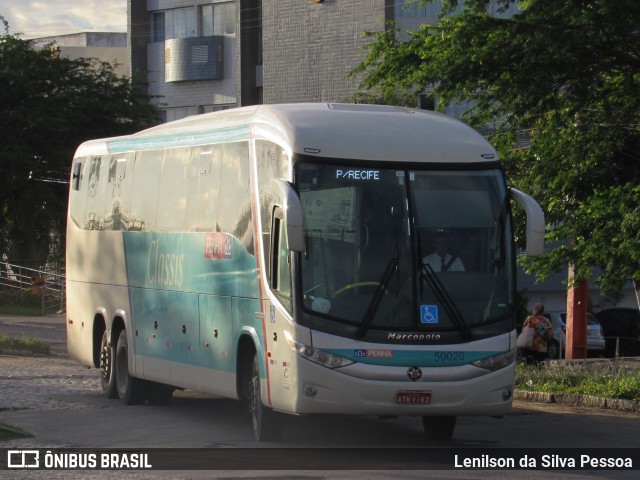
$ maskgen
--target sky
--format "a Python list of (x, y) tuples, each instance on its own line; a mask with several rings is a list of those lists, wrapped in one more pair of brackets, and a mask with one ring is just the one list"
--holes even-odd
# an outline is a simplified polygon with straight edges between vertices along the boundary
[(127, 32), (127, 0), (0, 0), (0, 14), (9, 22), (9, 34), (15, 34), (22, 33), (21, 38), (25, 39), (67, 34), (89, 31), (104, 32)]

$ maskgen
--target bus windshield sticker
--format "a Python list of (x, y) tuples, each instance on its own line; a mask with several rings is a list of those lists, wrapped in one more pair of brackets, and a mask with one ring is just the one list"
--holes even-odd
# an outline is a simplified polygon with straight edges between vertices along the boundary
[(437, 305), (421, 305), (420, 308), (421, 316), (420, 314), (421, 323), (426, 324), (436, 324), (439, 322), (438, 317), (438, 310)]

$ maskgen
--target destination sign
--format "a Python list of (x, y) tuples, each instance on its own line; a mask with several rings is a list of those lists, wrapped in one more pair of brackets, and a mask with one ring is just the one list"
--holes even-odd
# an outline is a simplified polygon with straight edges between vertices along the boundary
[(375, 181), (380, 180), (380, 170), (353, 169), (336, 169), (336, 179), (362, 180), (365, 181)]

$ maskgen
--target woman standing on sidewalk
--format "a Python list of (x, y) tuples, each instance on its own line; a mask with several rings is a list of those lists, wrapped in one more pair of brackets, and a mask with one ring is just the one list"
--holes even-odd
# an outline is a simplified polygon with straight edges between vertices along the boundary
[(523, 330), (526, 328), (534, 328), (534, 334), (532, 343), (530, 347), (521, 349), (521, 356), (525, 358), (527, 364), (538, 364), (546, 360), (548, 356), (547, 351), (547, 347), (548, 343), (554, 336), (551, 322), (543, 315), (544, 309), (543, 303), (537, 303), (534, 308), (531, 315), (523, 322)]

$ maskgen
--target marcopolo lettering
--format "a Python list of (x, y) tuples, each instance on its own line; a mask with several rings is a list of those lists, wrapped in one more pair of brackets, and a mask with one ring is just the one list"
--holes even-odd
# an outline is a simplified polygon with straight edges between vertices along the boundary
[(393, 332), (388, 334), (387, 339), (397, 341), (425, 341), (441, 340), (441, 334), (432, 334), (414, 333), (404, 334)]

